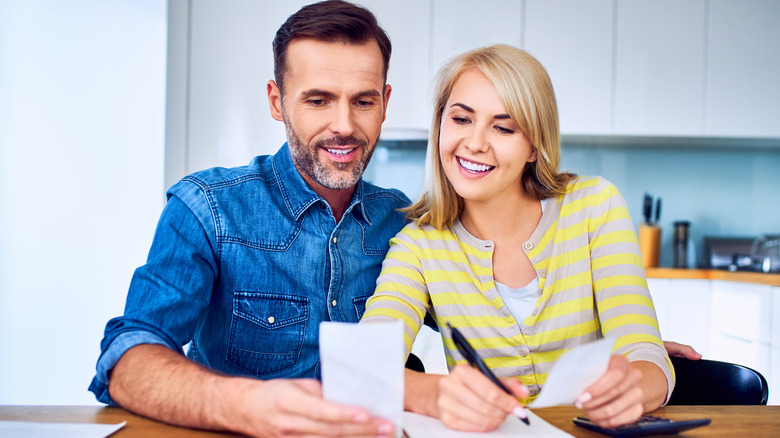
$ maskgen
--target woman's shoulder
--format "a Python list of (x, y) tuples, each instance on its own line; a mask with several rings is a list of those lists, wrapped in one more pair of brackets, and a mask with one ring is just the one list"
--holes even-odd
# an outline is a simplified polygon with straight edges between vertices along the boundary
[(452, 240), (456, 239), (451, 227), (445, 227), (441, 229), (437, 228), (431, 224), (419, 225), (415, 222), (409, 222), (395, 237), (395, 239), (409, 243), (415, 243), (418, 245), (427, 246), (422, 242), (427, 242), (445, 240)]
[(569, 183), (564, 194), (564, 202), (569, 201), (569, 202), (580, 199), (591, 198), (605, 199), (620, 193), (615, 185), (605, 178), (600, 176), (578, 176)]

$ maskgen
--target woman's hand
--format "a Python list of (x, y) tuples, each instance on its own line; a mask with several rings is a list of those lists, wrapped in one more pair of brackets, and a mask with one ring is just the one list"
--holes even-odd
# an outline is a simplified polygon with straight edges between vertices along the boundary
[[(516, 414), (524, 415), (523, 407), (516, 398), (506, 393), (476, 369), (463, 363), (453, 368), (448, 375), (438, 380), (437, 417), (449, 428), (460, 430), (482, 432), (494, 430), (503, 423), (507, 415), (518, 410)], [(528, 397), (528, 389), (518, 379), (501, 379), (503, 384), (519, 398)]]
[(702, 357), (702, 355), (695, 351), (691, 346), (671, 341), (663, 341), (664, 346), (667, 351), (667, 354), (671, 357), (678, 357), (685, 358), (691, 360), (700, 360)]
[(614, 427), (635, 421), (645, 412), (644, 405), (644, 393), (640, 385), (643, 376), (641, 371), (630, 364), (627, 358), (621, 355), (612, 355), (607, 370), (601, 378), (587, 389), (578, 399), (575, 404), (579, 408), (585, 410), (589, 419), (600, 426), (605, 427)]

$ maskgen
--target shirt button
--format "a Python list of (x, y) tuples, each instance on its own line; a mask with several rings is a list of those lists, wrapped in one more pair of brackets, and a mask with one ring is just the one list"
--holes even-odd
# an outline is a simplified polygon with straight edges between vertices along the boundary
[(526, 357), (528, 355), (528, 351), (527, 348), (524, 347), (520, 349), (519, 353), (521, 357)]
[(267, 320), (269, 324), (273, 324), (275, 322), (275, 318), (273, 316), (269, 316), (267, 319)]
[(543, 278), (546, 278), (547, 272), (547, 270), (543, 269), (539, 271), (539, 276)]
[(529, 390), (529, 395), (534, 396), (540, 391), (536, 385), (533, 385), (528, 388)]
[(334, 307), (337, 306), (337, 299), (336, 301), (335, 299), (331, 301), (331, 305)]
[(333, 237), (332, 241), (334, 244), (337, 243), (337, 237)]
[(531, 250), (533, 248), (533, 244), (530, 242), (528, 241), (523, 243), (523, 248), (526, 250)]
[(534, 316), (536, 316), (538, 313), (538, 309), (534, 309), (531, 315)]

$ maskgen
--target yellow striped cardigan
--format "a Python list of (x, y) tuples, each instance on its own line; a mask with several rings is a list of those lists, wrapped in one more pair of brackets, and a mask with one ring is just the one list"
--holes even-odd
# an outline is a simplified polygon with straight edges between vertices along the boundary
[[(379, 277), (375, 294), (369, 300), (361, 323), (399, 319), (404, 322), (407, 355), (422, 324), (426, 311), (430, 311), (441, 328), (448, 322), (460, 329), (494, 372), (501, 377), (519, 377), (535, 399), (556, 359), (568, 349), (606, 336), (616, 338), (616, 354), (624, 354), (630, 361), (647, 360), (662, 368), (668, 383), (667, 401), (673, 389), (674, 377), (668, 356), (663, 346), (654, 308), (648, 289), (634, 229), (623, 198), (614, 185), (602, 178), (578, 177), (562, 197), (550, 199), (532, 236), (518, 249), (525, 252), (536, 270), (542, 293), (532, 314), (523, 321), (516, 321), (496, 291), (492, 269), (493, 242), (479, 239), (469, 233), (457, 219), (451, 227), (441, 230), (429, 226), (418, 227), (412, 222), (393, 238)], [(452, 342), (449, 331), (444, 327), (442, 334), (449, 368), (465, 361)]]

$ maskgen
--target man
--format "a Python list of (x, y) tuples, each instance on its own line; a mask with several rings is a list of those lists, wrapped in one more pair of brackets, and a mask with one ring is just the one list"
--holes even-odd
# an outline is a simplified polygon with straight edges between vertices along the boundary
[[(232, 169), (212, 169), (192, 174), (170, 188), (147, 262), (133, 274), (124, 316), (108, 321), (95, 376), (90, 387), (98, 399), (165, 422), (204, 429), (231, 430), (254, 436), (306, 435), (311, 436), (393, 436), (392, 422), (371, 416), (363, 409), (323, 401), (319, 381), (318, 327), (321, 321), (358, 322), (374, 287), (389, 240), (403, 225), (403, 215), (396, 210), (409, 204), (409, 199), (397, 190), (382, 190), (360, 179), (375, 148), (392, 88), (385, 83), (391, 48), (390, 41), (369, 11), (345, 2), (329, 1), (303, 7), (283, 24), (274, 39), (275, 77), (266, 87), (273, 118), (285, 123), (288, 141), (274, 156), (256, 157), (249, 166)], [(181, 347), (189, 343), (186, 358)]]

